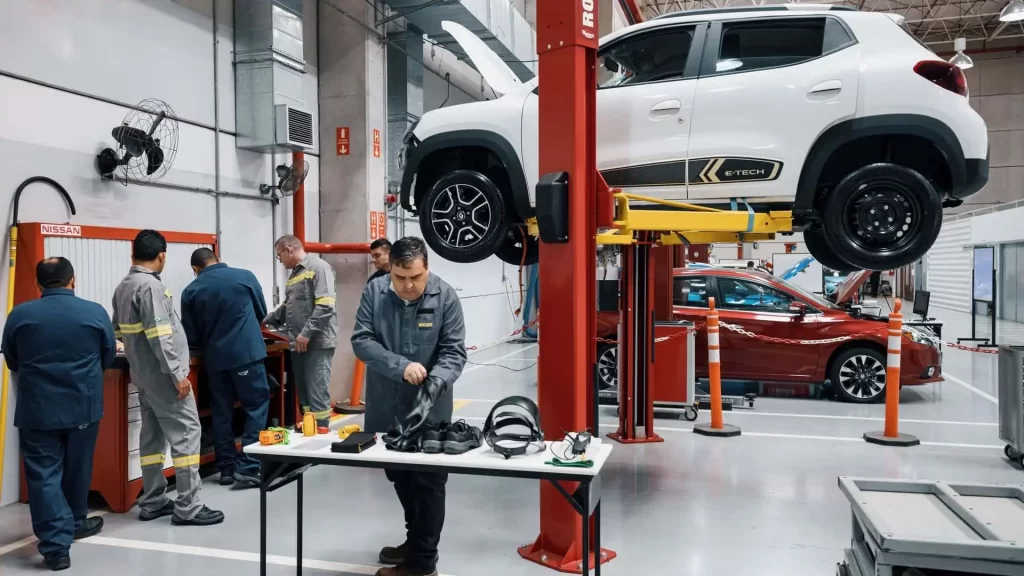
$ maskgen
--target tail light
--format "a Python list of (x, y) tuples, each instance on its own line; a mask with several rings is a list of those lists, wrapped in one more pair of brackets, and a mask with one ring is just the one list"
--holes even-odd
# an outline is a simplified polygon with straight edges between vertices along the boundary
[(943, 88), (967, 98), (968, 90), (966, 77), (964, 73), (958, 66), (946, 62), (929, 60), (919, 62), (914, 66), (914, 72), (937, 85)]

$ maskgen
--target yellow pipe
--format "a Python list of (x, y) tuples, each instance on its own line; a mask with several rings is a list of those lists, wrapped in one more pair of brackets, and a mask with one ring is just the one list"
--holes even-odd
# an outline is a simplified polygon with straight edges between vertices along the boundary
[[(2, 501), (7, 421), (10, 374), (5, 358), (2, 369), (2, 391), (0, 391), (0, 501)], [(12, 225), (10, 229), (10, 240), (8, 286), (6, 311), (9, 318), (14, 305), (16, 252), (17, 246), (17, 225)]]

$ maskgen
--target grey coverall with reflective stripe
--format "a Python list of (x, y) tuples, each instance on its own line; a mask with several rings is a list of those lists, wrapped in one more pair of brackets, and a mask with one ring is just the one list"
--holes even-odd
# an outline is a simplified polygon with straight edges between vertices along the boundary
[[(331, 412), (329, 386), (337, 335), (335, 276), (333, 268), (323, 260), (313, 255), (308, 255), (293, 270), (286, 284), (285, 303), (267, 315), (265, 323), (270, 326), (279, 326), (284, 328), (291, 341), (291, 364), (302, 410), (314, 412), (320, 426), (327, 426)], [(299, 353), (294, 350), (295, 339), (300, 335), (310, 339), (306, 353)]]
[(143, 495), (139, 502), (141, 510), (155, 512), (167, 504), (167, 481), (163, 474), (165, 453), (169, 441), (176, 479), (175, 515), (184, 520), (191, 520), (203, 507), (199, 494), (201, 483), (199, 470), (201, 427), (194, 395), (178, 401), (176, 383), (188, 377), (190, 360), (186, 336), (172, 303), (172, 296), (157, 274), (141, 266), (133, 266), (115, 290), (112, 304), (115, 336), (123, 341), (130, 368), (131, 380), (138, 390), (142, 417), (139, 448), (143, 485)]

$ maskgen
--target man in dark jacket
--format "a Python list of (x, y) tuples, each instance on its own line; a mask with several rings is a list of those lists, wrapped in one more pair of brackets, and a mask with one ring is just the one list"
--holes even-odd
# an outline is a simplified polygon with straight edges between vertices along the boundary
[(3, 331), (2, 350), (6, 363), (17, 380), (17, 405), (14, 424), (18, 428), (34, 534), (39, 540), (38, 549), (51, 571), (70, 568), (70, 547), (73, 540), (98, 534), (104, 524), (101, 517), (88, 518), (87, 498), (91, 481), (94, 450), (103, 409), (103, 372), (114, 363), (116, 348), (114, 329), (103, 306), (76, 297), (74, 271), (71, 263), (62, 256), (41, 261), (36, 268), (36, 278), (43, 297), (16, 306), (8, 317)]
[[(426, 245), (421, 238), (408, 237), (395, 242), (390, 251), (391, 275), (372, 280), (363, 291), (351, 341), (355, 355), (367, 365), (365, 425), (366, 431), (384, 433), (397, 419), (403, 420), (421, 403), (422, 391), (437, 386), (438, 394), (431, 394), (433, 403), (425, 422), (432, 424), (450, 421), (453, 409), (453, 386), (467, 361), (464, 320), (461, 304), (454, 289), (429, 271)], [(377, 571), (378, 576), (436, 576), (437, 549), (444, 521), (446, 473), (386, 470), (405, 512), (407, 534), (405, 543), (396, 547), (385, 547), (380, 553), (381, 563), (398, 565)]]
[(220, 470), (220, 485), (230, 485), (236, 481), (246, 487), (260, 486), (260, 470), (258, 461), (243, 453), (237, 453), (232, 425), (235, 400), (240, 401), (245, 417), (242, 445), (258, 442), (260, 431), (267, 425), (269, 390), (264, 364), (266, 349), (259, 322), (266, 316), (267, 310), (262, 289), (258, 281), (250, 271), (226, 266), (208, 247), (193, 251), (191, 263), (196, 279), (183, 290), (181, 300), (182, 322), (190, 347), (200, 349), (210, 385), (211, 415), (217, 464)]

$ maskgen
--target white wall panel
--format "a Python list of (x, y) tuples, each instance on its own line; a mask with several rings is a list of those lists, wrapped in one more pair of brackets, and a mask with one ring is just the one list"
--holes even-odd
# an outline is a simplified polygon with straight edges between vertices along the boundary
[(944, 222), (938, 238), (926, 257), (927, 272), (926, 277), (926, 289), (931, 292), (930, 301), (931, 305), (970, 313), (972, 277), (971, 226), (970, 218), (962, 220)]
[(1020, 224), (1024, 219), (1024, 208), (1016, 208), (997, 212), (976, 215), (966, 219), (970, 223), (972, 244), (990, 244), (1011, 243), (1024, 241), (1024, 228)]

